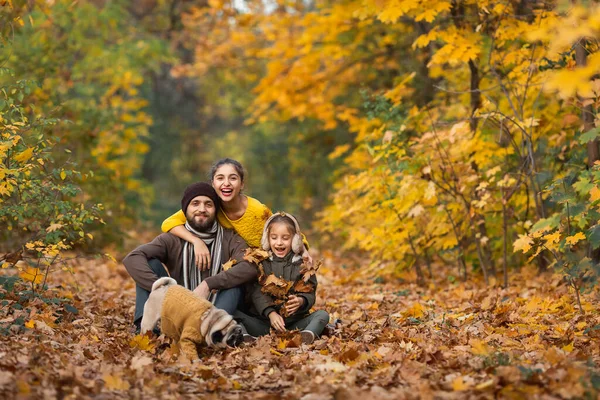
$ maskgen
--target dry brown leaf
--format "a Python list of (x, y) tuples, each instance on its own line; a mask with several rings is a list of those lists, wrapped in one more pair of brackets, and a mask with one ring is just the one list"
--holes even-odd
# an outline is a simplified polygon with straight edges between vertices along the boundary
[(302, 275), (302, 280), (307, 283), (311, 276), (316, 275), (316, 273), (323, 263), (323, 259), (315, 261), (312, 266), (305, 264), (302, 265), (302, 268), (300, 272)]
[(237, 263), (237, 260), (233, 259), (230, 259), (230, 260), (223, 264), (222, 267), (223, 271), (227, 271), (228, 270), (234, 265)]
[(284, 299), (287, 295), (292, 283), (284, 279), (276, 277), (273, 273), (267, 276), (267, 277), (263, 286), (261, 289), (262, 293), (268, 294), (279, 299)]
[(350, 361), (352, 361), (358, 358), (360, 354), (358, 350), (356, 348), (352, 347), (339, 354), (336, 358), (337, 360), (341, 362), (346, 363)]
[(253, 263), (257, 265), (264, 260), (269, 257), (269, 253), (267, 251), (257, 248), (246, 248), (244, 256), (244, 260)]
[(311, 283), (307, 283), (302, 280), (298, 280), (293, 286), (293, 291), (297, 293), (312, 293), (314, 290), (314, 285)]
[(258, 281), (262, 286), (264, 283), (265, 279), (265, 275), (264, 268), (262, 264), (263, 263), (259, 263), (257, 267), (259, 271), (258, 276)]
[(23, 259), (22, 257), (23, 249), (19, 249), (19, 250), (14, 252), (5, 254), (4, 256), (0, 258), (0, 261), (4, 261), (8, 264), (12, 266), (13, 266), (19, 261)]

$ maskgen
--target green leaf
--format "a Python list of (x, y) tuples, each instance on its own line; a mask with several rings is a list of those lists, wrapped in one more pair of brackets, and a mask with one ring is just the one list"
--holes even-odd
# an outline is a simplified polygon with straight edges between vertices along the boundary
[(591, 190), (594, 186), (590, 181), (589, 177), (584, 177), (580, 176), (578, 181), (576, 183), (572, 185), (575, 190), (581, 195), (587, 195)]
[(554, 216), (540, 220), (532, 226), (531, 231), (532, 232), (534, 232), (548, 227), (552, 228), (556, 228), (559, 224), (560, 220), (558, 215), (554, 215)]
[(579, 142), (582, 144), (586, 144), (590, 141), (591, 141), (595, 140), (599, 135), (600, 137), (600, 127), (596, 127), (587, 132), (583, 134), (579, 137)]
[(600, 247), (600, 225), (596, 225), (592, 227), (586, 232), (586, 235), (593, 249)]

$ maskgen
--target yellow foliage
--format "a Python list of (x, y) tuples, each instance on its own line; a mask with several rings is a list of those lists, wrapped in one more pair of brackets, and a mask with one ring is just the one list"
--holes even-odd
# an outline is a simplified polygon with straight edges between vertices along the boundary
[(28, 148), (20, 153), (14, 157), (14, 161), (15, 160), (22, 163), (27, 162), (33, 155), (33, 149), (32, 147), (28, 147)]
[(521, 234), (517, 240), (513, 243), (513, 249), (515, 252), (520, 251), (524, 252), (522, 253), (527, 253), (531, 248), (533, 243), (533, 239), (527, 235)]
[(24, 270), (19, 273), (19, 277), (25, 281), (34, 283), (35, 284), (41, 284), (44, 278), (44, 274), (37, 268), (31, 267), (26, 267)]
[(570, 245), (574, 245), (578, 243), (579, 241), (587, 239), (584, 233), (580, 232), (579, 232), (574, 235), (566, 238), (566, 243)]
[(150, 341), (149, 337), (145, 335), (137, 335), (133, 337), (129, 343), (129, 346), (133, 348), (137, 348), (141, 350), (148, 351), (152, 352), (154, 350), (155, 346)]
[(115, 375), (105, 374), (102, 379), (104, 380), (106, 389), (111, 390), (124, 391), (129, 390), (130, 384), (126, 381), (125, 381), (120, 377)]

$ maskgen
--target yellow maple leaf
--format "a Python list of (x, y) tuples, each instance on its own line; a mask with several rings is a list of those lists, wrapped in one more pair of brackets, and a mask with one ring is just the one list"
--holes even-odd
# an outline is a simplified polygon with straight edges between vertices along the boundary
[(25, 322), (24, 326), (29, 329), (33, 329), (35, 326), (35, 321), (33, 319), (29, 320), (26, 324)]
[(44, 275), (38, 268), (28, 267), (25, 270), (20, 272), (19, 275), (20, 278), (28, 282), (32, 282), (35, 284), (39, 284), (42, 282)]
[(471, 343), (472, 348), (471, 350), (472, 354), (484, 356), (488, 356), (491, 352), (491, 348), (483, 341), (482, 340), (474, 339)]
[(129, 343), (130, 347), (133, 348), (138, 348), (141, 350), (149, 351), (153, 351), (155, 347), (154, 345), (150, 343), (150, 339), (148, 336), (144, 335), (136, 335)]
[(543, 236), (543, 238), (545, 241), (545, 246), (550, 250), (557, 250), (558, 248), (557, 244), (560, 240), (560, 233), (561, 232), (557, 231), (553, 233)]
[(130, 388), (130, 384), (126, 381), (120, 378), (122, 377), (106, 374), (102, 377), (105, 383), (105, 387), (109, 390), (127, 390)]
[(277, 349), (279, 350), (283, 350), (287, 348), (289, 341), (284, 339), (279, 339), (278, 343), (277, 344)]
[(47, 228), (46, 229), (47, 232), (51, 232), (55, 231), (63, 226), (62, 224), (58, 223), (53, 223)]
[(586, 238), (585, 234), (581, 233), (583, 232), (578, 232), (577, 234), (570, 236), (566, 238), (566, 243), (570, 245), (574, 245), (580, 241), (581, 240), (585, 240)]
[(574, 349), (574, 343), (572, 342), (567, 345), (563, 346), (562, 349), (563, 350), (568, 353), (572, 352)]
[(525, 235), (521, 234), (517, 240), (513, 243), (513, 246), (514, 252), (521, 251), (525, 254), (526, 253), (531, 249), (533, 241), (533, 239), (527, 235)]
[(590, 191), (590, 201), (592, 202), (596, 201), (600, 199), (600, 190), (598, 187), (594, 186)]
[(29, 385), (26, 381), (20, 379), (16, 382), (16, 386), (19, 394), (24, 395), (28, 395), (31, 393), (31, 389)]
[(20, 153), (14, 157), (14, 160), (20, 162), (25, 162), (29, 160), (32, 157), (33, 153), (33, 148), (27, 148), (27, 149)]
[(469, 390), (470, 386), (465, 381), (463, 377), (464, 376), (459, 376), (454, 379), (452, 383), (452, 387), (454, 391), (462, 391)]
[(237, 263), (237, 260), (233, 259), (230, 259), (230, 260), (223, 264), (222, 267), (223, 271), (227, 271), (228, 270), (234, 265)]
[(404, 312), (404, 316), (407, 317), (419, 318), (423, 317), (424, 313), (424, 309), (422, 305), (420, 303), (416, 302), (409, 309)]

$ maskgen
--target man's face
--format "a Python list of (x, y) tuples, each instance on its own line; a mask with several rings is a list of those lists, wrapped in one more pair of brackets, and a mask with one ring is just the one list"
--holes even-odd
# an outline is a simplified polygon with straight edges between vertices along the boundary
[(209, 197), (205, 196), (196, 196), (189, 204), (186, 211), (186, 219), (194, 230), (202, 232), (206, 232), (213, 226), (216, 215), (216, 210), (215, 205)]

